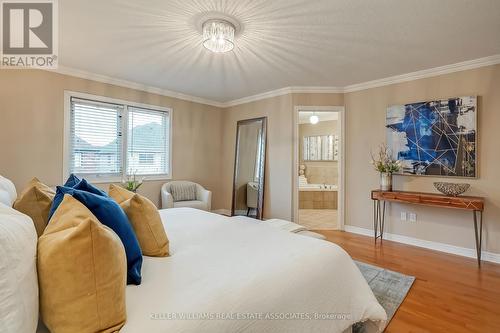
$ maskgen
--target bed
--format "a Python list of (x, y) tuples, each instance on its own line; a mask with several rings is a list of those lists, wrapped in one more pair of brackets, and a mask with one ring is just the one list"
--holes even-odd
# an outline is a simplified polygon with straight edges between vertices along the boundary
[(175, 208), (160, 211), (170, 242), (171, 257), (165, 258), (144, 257), (141, 286), (127, 286), (127, 322), (120, 332), (125, 333), (149, 332), (155, 333), (190, 332), (325, 332), (334, 333), (349, 332), (355, 322), (366, 322), (367, 332), (380, 332), (385, 325), (386, 313), (378, 302), (358, 269), (348, 254), (335, 244), (286, 232), (249, 219), (236, 219), (189, 208)]
[[(248, 332), (320, 332), (339, 333), (350, 332), (354, 323), (365, 322), (363, 332), (380, 332), (385, 325), (387, 316), (357, 267), (347, 253), (333, 243), (299, 235), (253, 219), (238, 217), (228, 217), (190, 208), (175, 208), (159, 211), (170, 241), (170, 257), (157, 258), (144, 257), (141, 286), (129, 285), (126, 289), (126, 303), (127, 319), (121, 333), (166, 333), (189, 332), (219, 333)], [(34, 225), (29, 217), (10, 208), (17, 194), (13, 183), (0, 177), (0, 249), (4, 255), (0, 256), (0, 331), (21, 333), (48, 332), (42, 323), (37, 326), (38, 300), (38, 288), (36, 268), (37, 234)]]

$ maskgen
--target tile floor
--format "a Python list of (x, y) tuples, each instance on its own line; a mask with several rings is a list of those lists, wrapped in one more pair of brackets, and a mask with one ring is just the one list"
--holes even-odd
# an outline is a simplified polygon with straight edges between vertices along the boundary
[(338, 229), (337, 218), (337, 210), (325, 209), (299, 209), (299, 223), (309, 229), (316, 230), (334, 230)]

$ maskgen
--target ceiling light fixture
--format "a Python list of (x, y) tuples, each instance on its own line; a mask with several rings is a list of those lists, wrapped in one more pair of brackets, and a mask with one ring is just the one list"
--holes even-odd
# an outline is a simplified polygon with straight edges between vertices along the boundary
[(234, 47), (235, 26), (231, 23), (225, 20), (219, 19), (211, 19), (204, 22), (202, 27), (203, 37), (203, 46), (209, 50), (216, 53), (222, 53), (231, 51)]
[(313, 125), (318, 123), (319, 121), (319, 117), (313, 113), (314, 114), (310, 116), (309, 120), (312, 125), (313, 123)]

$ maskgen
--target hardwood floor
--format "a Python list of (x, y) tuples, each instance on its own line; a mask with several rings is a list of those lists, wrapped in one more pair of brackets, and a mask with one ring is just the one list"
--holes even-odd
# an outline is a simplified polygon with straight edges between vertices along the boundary
[(347, 251), (353, 259), (417, 277), (407, 296), (390, 323), (385, 332), (398, 333), (410, 332), (414, 333), (427, 332), (434, 332), (459, 333), (466, 332), (491, 333), (500, 332), (500, 265), (487, 262), (483, 262), (479, 269), (476, 260), (384, 240), (382, 244), (378, 241), (376, 246), (372, 238), (340, 231), (323, 230), (318, 232), (324, 234), (328, 240), (337, 244)]

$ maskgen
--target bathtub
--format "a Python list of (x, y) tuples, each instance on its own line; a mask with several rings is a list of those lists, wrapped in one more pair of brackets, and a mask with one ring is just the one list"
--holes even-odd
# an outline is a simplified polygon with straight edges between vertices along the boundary
[(337, 185), (323, 184), (304, 184), (301, 186), (299, 186), (299, 209), (337, 209), (338, 205), (338, 189)]
[(338, 187), (337, 185), (323, 184), (308, 184), (304, 185), (300, 185), (299, 187), (299, 191), (338, 191)]

